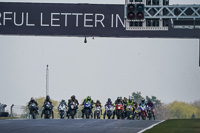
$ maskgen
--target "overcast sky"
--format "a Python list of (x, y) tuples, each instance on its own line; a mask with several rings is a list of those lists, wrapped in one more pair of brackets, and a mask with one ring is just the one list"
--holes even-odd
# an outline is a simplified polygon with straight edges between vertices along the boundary
[[(49, 64), (50, 74), (50, 97), (56, 100), (67, 99), (74, 94), (80, 100), (89, 95), (94, 99), (100, 99), (104, 104), (109, 96), (114, 101), (117, 96), (124, 96), (128, 97), (133, 92), (141, 92), (143, 96), (155, 96), (163, 102), (168, 103), (177, 100), (189, 102), (200, 100), (200, 78), (199, 55), (199, 43), (197, 39), (142, 39), (136, 38), (132, 39), (128, 38), (88, 38), (88, 43), (84, 44), (84, 38), (73, 37), (65, 37), (7, 36), (0, 35), (0, 43), (0, 103), (22, 105), (28, 102), (31, 97), (40, 97), (45, 96), (46, 82), (46, 65)], [(123, 0), (91, 0), (56, 0), (56, 2), (70, 3), (89, 2), (87, 3), (124, 4)], [(199, 0), (174, 0), (169, 4), (184, 4), (188, 3), (193, 4), (200, 4)], [(19, 2), (46, 2), (47, 0), (17, 0)], [(50, 2), (55, 2), (55, 0), (48, 0)], [(5, 0), (7, 1), (16, 1), (16, 0)]]

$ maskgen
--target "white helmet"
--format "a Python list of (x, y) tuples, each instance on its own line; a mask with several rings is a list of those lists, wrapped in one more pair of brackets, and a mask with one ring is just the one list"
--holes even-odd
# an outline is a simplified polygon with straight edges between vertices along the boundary
[(133, 100), (133, 96), (129, 96), (129, 100)]

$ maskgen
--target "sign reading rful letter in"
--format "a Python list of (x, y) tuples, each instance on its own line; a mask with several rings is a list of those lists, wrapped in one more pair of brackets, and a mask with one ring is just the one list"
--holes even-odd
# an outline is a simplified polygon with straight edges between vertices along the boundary
[(110, 37), (134, 37), (169, 38), (200, 38), (200, 30), (196, 29), (191, 30), (189, 29), (174, 29), (169, 26), (169, 30), (165, 31), (126, 31), (125, 27), (124, 12), (124, 5), (114, 5), (92, 4), (63, 4), (41, 3), (12, 3), (0, 2), (0, 35), (22, 35), (57, 36), (87, 36)]

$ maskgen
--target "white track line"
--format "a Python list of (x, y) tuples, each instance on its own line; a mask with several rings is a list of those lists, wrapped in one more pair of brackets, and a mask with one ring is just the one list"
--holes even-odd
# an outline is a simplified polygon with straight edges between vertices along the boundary
[(157, 125), (165, 121), (166, 120), (163, 120), (159, 122), (148, 127), (136, 133), (142, 133), (147, 130), (152, 128)]

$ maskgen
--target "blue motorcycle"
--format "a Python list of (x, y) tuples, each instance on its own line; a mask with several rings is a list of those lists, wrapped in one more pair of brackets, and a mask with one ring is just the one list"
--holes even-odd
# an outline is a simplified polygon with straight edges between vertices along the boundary
[(86, 119), (89, 119), (89, 117), (92, 112), (92, 106), (90, 102), (91, 101), (88, 101), (84, 103), (84, 114), (86, 117)]

